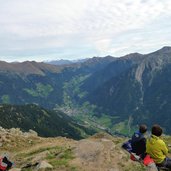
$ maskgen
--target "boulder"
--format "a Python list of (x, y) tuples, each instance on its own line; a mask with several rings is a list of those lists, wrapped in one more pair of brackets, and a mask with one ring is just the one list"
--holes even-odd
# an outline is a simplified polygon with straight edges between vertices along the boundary
[(157, 167), (156, 167), (155, 163), (152, 163), (148, 165), (146, 170), (149, 171), (158, 171)]
[(92, 161), (90, 162), (96, 161), (99, 156), (99, 155), (102, 151), (104, 148), (103, 144), (99, 142), (94, 142), (90, 140), (83, 140), (79, 141), (79, 142), (77, 146), (74, 150), (74, 152), (76, 156), (77, 157), (83, 160), (84, 161), (88, 162)]
[(30, 128), (29, 133), (31, 136), (36, 136), (37, 138), (38, 134), (36, 131), (35, 131), (31, 129)]
[(47, 169), (51, 170), (49, 169), (53, 169), (53, 166), (47, 162), (45, 161), (41, 161), (37, 166), (35, 170), (38, 171)]

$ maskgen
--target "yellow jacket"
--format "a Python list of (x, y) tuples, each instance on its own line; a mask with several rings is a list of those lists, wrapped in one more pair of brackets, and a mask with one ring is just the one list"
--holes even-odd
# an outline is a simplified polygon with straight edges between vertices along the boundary
[(163, 162), (163, 161), (166, 157), (166, 156), (168, 153), (168, 149), (164, 141), (160, 138), (154, 135), (152, 135), (151, 138), (147, 139), (146, 148), (147, 155), (148, 154), (152, 157), (156, 164), (157, 162), (158, 164), (162, 162)]

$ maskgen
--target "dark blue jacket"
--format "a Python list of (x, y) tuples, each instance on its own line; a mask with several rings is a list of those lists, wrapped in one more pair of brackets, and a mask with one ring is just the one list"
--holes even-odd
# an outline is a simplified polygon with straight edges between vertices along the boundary
[(146, 139), (143, 134), (138, 131), (134, 133), (131, 140), (132, 152), (136, 153), (137, 155), (141, 155), (143, 157), (145, 155), (146, 149)]

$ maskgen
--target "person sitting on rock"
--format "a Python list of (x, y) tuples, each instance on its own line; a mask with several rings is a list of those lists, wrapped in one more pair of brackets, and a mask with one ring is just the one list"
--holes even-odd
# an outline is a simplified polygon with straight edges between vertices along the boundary
[(158, 125), (153, 125), (151, 131), (151, 136), (148, 140), (147, 138), (146, 149), (146, 151), (151, 157), (153, 159), (157, 166), (161, 167), (165, 167), (171, 169), (171, 159), (167, 157), (168, 151), (168, 149), (165, 143), (161, 138), (162, 132), (163, 132), (162, 128)]
[(135, 132), (134, 133), (132, 136), (131, 140), (132, 152), (139, 156), (140, 156), (140, 158), (144, 159), (144, 158), (146, 155), (146, 138), (144, 137), (144, 133), (145, 134), (147, 130), (147, 126), (143, 124), (139, 126), (139, 130)]

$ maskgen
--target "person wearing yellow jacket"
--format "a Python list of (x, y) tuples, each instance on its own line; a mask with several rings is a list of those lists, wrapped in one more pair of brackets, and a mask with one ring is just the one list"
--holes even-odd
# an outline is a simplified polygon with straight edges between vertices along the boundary
[(161, 136), (163, 131), (161, 127), (158, 125), (153, 125), (151, 132), (152, 135), (151, 136), (148, 140), (147, 138), (146, 149), (146, 153), (149, 154), (156, 164), (157, 166), (161, 167), (165, 167), (171, 169), (171, 159), (167, 157), (168, 151), (168, 149), (164, 141), (162, 140), (160, 136)]

